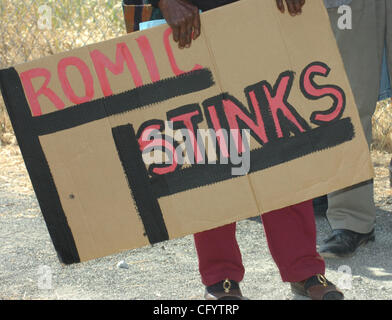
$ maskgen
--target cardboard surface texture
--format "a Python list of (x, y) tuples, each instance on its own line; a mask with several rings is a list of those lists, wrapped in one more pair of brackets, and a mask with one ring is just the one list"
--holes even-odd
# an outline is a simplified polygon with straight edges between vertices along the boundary
[[(372, 178), (373, 174), (370, 157), (352, 94), (322, 0), (307, 1), (302, 15), (294, 18), (277, 10), (274, 1), (245, 0), (201, 14), (202, 34), (189, 49), (180, 50), (172, 39), (170, 28), (166, 25), (19, 65), (0, 72), (1, 88), (14, 129), (50, 234), (61, 260), (67, 264), (91, 259), (206, 230), (310, 199)], [(199, 128), (250, 129), (250, 167), (247, 175), (233, 175), (231, 164), (166, 164), (159, 166), (145, 165), (141, 150), (150, 147), (151, 140), (141, 141), (149, 129), (157, 129), (167, 136), (154, 142), (167, 146), (166, 151), (181, 143), (182, 135), (176, 144), (170, 141), (165, 122), (171, 119), (175, 130), (182, 127), (193, 130)], [(222, 138), (218, 144), (222, 153), (224, 146)], [(199, 160), (195, 143), (195, 161)]]

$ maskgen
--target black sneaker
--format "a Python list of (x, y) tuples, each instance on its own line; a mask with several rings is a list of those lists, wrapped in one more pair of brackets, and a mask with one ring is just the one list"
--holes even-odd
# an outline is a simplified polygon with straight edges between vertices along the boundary
[(322, 257), (327, 258), (345, 258), (354, 256), (355, 252), (360, 246), (364, 245), (370, 241), (375, 241), (374, 228), (370, 233), (364, 234), (358, 233), (350, 230), (342, 229), (333, 230), (332, 235), (324, 241), (324, 244), (320, 247), (319, 252)]

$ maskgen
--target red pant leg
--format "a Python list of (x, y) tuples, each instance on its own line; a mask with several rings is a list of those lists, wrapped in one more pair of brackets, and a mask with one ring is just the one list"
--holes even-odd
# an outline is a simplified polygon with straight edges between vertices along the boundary
[(206, 286), (212, 285), (227, 278), (238, 282), (242, 281), (245, 271), (242, 262), (241, 253), (235, 236), (236, 228), (236, 223), (231, 224), (214, 229), (194, 234), (195, 245), (199, 261), (199, 270), (201, 275), (202, 283)]
[(279, 269), (283, 281), (288, 282), (294, 282), (301, 281), (316, 274), (324, 274), (325, 270), (325, 263), (321, 256), (317, 253), (316, 246), (316, 227), (313, 208), (312, 201), (308, 201), (288, 207), (273, 211), (262, 215), (263, 224), (266, 235), (269, 248), (272, 256)]
[[(298, 282), (318, 273), (325, 274), (325, 263), (316, 250), (316, 229), (312, 201), (306, 202), (263, 214), (262, 218), (268, 244), (272, 256), (279, 269), (283, 281), (290, 282)], [(226, 226), (195, 234), (194, 238), (199, 261), (199, 269), (203, 284), (208, 286), (228, 278), (239, 282), (243, 279), (244, 271), (241, 254), (235, 236), (236, 224), (231, 224)]]

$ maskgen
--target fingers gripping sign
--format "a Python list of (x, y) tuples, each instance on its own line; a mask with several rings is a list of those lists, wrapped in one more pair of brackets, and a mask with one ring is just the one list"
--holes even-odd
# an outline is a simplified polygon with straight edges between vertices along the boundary
[[(180, 49), (190, 47), (192, 40), (196, 40), (199, 36), (201, 32), (201, 26), (199, 12), (198, 8), (192, 4), (189, 0), (159, 0), (158, 5), (166, 21), (173, 30), (173, 40), (178, 43)], [(290, 15), (295, 16), (302, 13), (302, 7), (305, 3), (305, 0), (276, 0), (278, 9), (283, 13), (285, 12), (285, 2)]]
[(201, 28), (199, 12), (198, 8), (186, 0), (160, 0), (158, 5), (165, 19), (173, 31), (173, 40), (178, 43), (180, 49), (185, 47), (189, 48), (191, 44), (192, 40), (196, 40), (200, 34), (200, 28)]
[[(305, 0), (285, 0), (288, 10), (291, 16), (295, 16), (301, 14), (302, 12), (302, 7), (305, 3)], [(277, 6), (279, 10), (283, 13), (285, 12), (285, 9), (284, 0), (276, 0)]]

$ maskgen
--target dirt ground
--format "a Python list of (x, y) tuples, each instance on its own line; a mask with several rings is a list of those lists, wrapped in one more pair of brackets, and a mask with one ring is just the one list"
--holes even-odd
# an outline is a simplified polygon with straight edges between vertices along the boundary
[[(200, 281), (196, 256), (192, 236), (122, 253), (88, 262), (69, 266), (64, 266), (59, 263), (34, 194), (21, 156), (17, 146), (0, 147), (0, 299), (198, 299), (202, 299), (204, 289)], [(327, 260), (327, 277), (344, 289), (346, 299), (392, 299), (392, 194), (390, 186), (388, 165), (392, 155), (374, 150), (372, 154), (376, 174), (375, 183), (375, 198), (377, 209), (376, 241), (361, 248), (354, 258), (339, 260)], [(270, 299), (274, 300), (303, 299), (291, 293), (288, 284), (282, 283), (277, 269), (269, 253), (261, 222), (254, 220), (245, 220), (238, 223), (237, 238), (241, 248), (246, 272), (242, 287), (243, 293), (251, 299)], [(327, 220), (321, 216), (316, 216), (319, 244), (331, 232)], [(128, 268), (120, 268), (116, 265), (123, 260)]]

